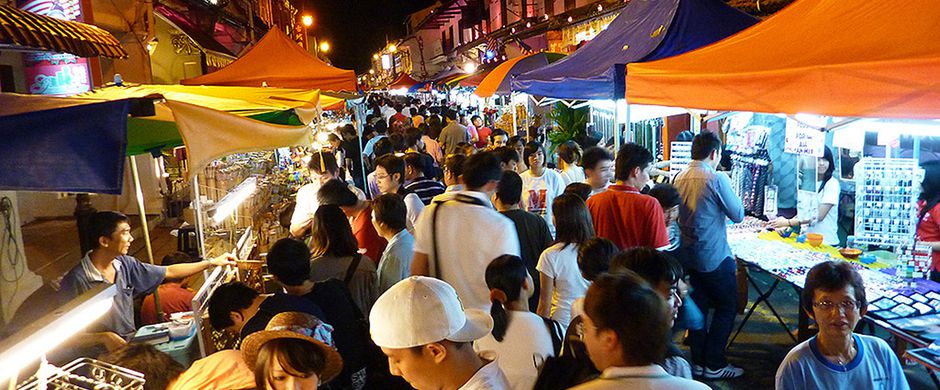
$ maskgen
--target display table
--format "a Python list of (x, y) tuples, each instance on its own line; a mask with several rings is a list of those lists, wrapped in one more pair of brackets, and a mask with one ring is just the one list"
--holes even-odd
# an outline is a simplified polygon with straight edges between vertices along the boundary
[[(904, 279), (895, 277), (894, 260), (890, 254), (880, 253), (878, 260), (871, 264), (865, 264), (853, 259), (848, 259), (841, 255), (836, 248), (824, 245), (816, 247), (803, 243), (797, 243), (794, 238), (783, 238), (774, 231), (757, 232), (731, 228), (728, 235), (728, 241), (733, 253), (746, 271), (748, 284), (758, 292), (758, 298), (751, 303), (736, 331), (728, 343), (730, 347), (758, 306), (764, 304), (795, 342), (807, 339), (809, 319), (803, 310), (799, 309), (798, 336), (794, 336), (789, 327), (768, 300), (782, 282), (794, 288), (798, 295), (802, 291), (808, 271), (816, 264), (830, 260), (843, 260), (852, 263), (864, 280), (869, 309), (863, 319), (871, 326), (882, 328), (897, 338), (921, 349), (940, 339), (940, 284), (924, 279)], [(750, 276), (751, 271), (766, 273), (774, 277), (773, 283), (765, 291)], [(931, 359), (911, 357), (911, 359), (924, 365), (931, 373), (932, 379), (936, 381), (935, 372), (940, 360), (935, 354)], [(905, 311), (898, 311), (897, 307), (911, 307)]]
[(175, 360), (185, 367), (189, 367), (194, 360), (198, 359), (199, 351), (195, 326), (194, 325), (186, 336), (178, 339), (170, 339), (169, 334), (169, 326), (170, 322), (158, 324), (150, 325), (140, 328), (132, 339), (131, 342), (149, 342), (158, 350), (169, 355)]

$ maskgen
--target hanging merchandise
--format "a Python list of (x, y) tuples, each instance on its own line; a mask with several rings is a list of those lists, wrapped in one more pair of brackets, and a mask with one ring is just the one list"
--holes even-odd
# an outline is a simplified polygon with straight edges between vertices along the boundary
[(755, 215), (763, 215), (765, 210), (765, 195), (766, 187), (772, 183), (770, 163), (767, 147), (770, 131), (770, 127), (759, 125), (753, 125), (742, 128), (729, 128), (726, 133), (727, 150), (731, 152), (731, 180), (733, 189), (742, 201), (745, 210)]
[(921, 190), (920, 184), (923, 179), (924, 171), (919, 167), (916, 159), (863, 158), (855, 167), (856, 199), (855, 228), (855, 243), (895, 247), (910, 245), (914, 238), (918, 211), (917, 201)]

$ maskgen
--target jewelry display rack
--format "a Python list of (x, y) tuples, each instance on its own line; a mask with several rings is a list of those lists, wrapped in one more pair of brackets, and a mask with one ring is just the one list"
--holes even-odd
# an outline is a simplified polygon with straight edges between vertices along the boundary
[(912, 246), (916, 228), (918, 208), (917, 203), (920, 193), (920, 186), (924, 173), (915, 159), (865, 158), (857, 164), (855, 171), (856, 206), (855, 221), (855, 243), (889, 247)]

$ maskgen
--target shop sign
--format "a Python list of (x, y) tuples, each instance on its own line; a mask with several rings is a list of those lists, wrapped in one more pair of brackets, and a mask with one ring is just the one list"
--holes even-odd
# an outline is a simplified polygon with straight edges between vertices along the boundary
[(55, 95), (68, 95), (85, 92), (91, 89), (87, 60), (65, 53), (35, 52), (24, 54), (24, 60), (27, 64), (24, 70), (30, 94)]
[(805, 155), (809, 155), (817, 157), (822, 157), (825, 143), (825, 136), (823, 132), (818, 129), (805, 124), (792, 118), (788, 118), (786, 123), (785, 152), (794, 154)]
[[(92, 87), (87, 59), (65, 53), (39, 52), (24, 53), (24, 72), (29, 93), (33, 94), (54, 95), (69, 95), (89, 91)], [(18, 3), (19, 9), (63, 20), (83, 22), (80, 0), (26, 0)]]

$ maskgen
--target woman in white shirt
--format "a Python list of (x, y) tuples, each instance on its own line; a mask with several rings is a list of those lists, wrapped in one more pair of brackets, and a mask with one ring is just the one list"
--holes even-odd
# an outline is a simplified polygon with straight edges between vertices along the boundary
[(520, 174), (523, 184), (522, 200), (525, 210), (538, 215), (545, 219), (553, 236), (555, 235), (555, 228), (552, 219), (552, 201), (564, 192), (564, 186), (562, 177), (558, 172), (545, 168), (545, 150), (541, 144), (533, 141), (525, 145), (523, 158), (530, 169)]
[(558, 324), (530, 312), (528, 300), (534, 293), (534, 284), (521, 258), (511, 255), (503, 255), (493, 260), (486, 269), (485, 276), (492, 303), (490, 312), (494, 322), (493, 329), (490, 334), (473, 343), (476, 351), (495, 351), (499, 358), (497, 362), (509, 381), (512, 389), (519, 390), (528, 390), (533, 388), (545, 359), (556, 355), (555, 344), (561, 345), (562, 330)]
[(583, 200), (573, 194), (563, 194), (553, 201), (553, 218), (558, 225), (558, 234), (554, 244), (543, 251), (536, 267), (540, 274), (541, 288), (537, 313), (557, 321), (566, 329), (570, 321), (572, 301), (585, 296), (589, 283), (581, 274), (578, 264), (578, 251), (580, 246), (595, 235), (591, 216)]
[(583, 169), (580, 165), (582, 150), (576, 142), (572, 141), (567, 141), (558, 146), (557, 150), (558, 158), (558, 169), (563, 180), (564, 187), (571, 183), (579, 183), (585, 181), (585, 174)]
[(818, 213), (815, 218), (801, 220), (797, 218), (789, 219), (779, 218), (774, 221), (774, 227), (781, 228), (803, 225), (808, 225), (803, 232), (823, 234), (823, 244), (834, 246), (839, 245), (840, 241), (838, 234), (838, 215), (841, 187), (838, 178), (833, 177), (835, 166), (832, 152), (829, 147), (825, 147), (823, 157), (817, 158), (817, 181), (821, 182), (817, 195)]

